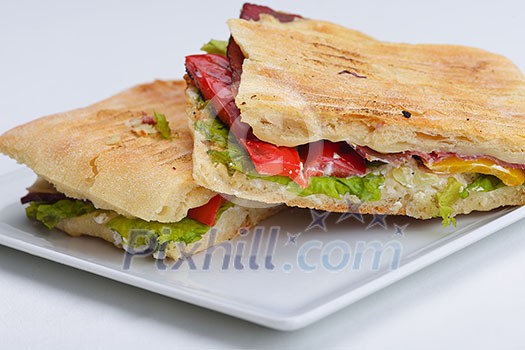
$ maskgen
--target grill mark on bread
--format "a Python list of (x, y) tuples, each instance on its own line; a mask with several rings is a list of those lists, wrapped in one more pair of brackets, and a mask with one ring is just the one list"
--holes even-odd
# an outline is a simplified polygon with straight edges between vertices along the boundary
[[(317, 48), (322, 47), (320, 48), (328, 49), (332, 51), (340, 54), (344, 57), (354, 57), (357, 59), (364, 57), (362, 55), (356, 52), (351, 52), (338, 47), (333, 46), (325, 43), (317, 42), (313, 42), (312, 45)], [(319, 53), (324, 54), (328, 54), (325, 50), (323, 51), (318, 51)]]
[[(324, 52), (315, 52), (320, 56), (321, 56), (329, 58), (333, 58), (347, 62), (355, 66), (359, 66), (364, 67), (369, 65), (364, 62), (364, 61), (359, 60), (352, 57), (342, 55), (332, 54)], [(358, 69), (354, 67), (353, 69)]]
[[(240, 105), (244, 121), (252, 126), (259, 138), (265, 141), (291, 147), (317, 140), (355, 140), (386, 152), (418, 149), (429, 153), (436, 149), (470, 155), (478, 153), (486, 154), (510, 163), (524, 164), (523, 142), (525, 131), (522, 117), (525, 113), (525, 77), (513, 63), (503, 57), (478, 49), (448, 45), (416, 45), (381, 42), (353, 30), (321, 21), (305, 20), (285, 25), (265, 20), (256, 23), (242, 20), (229, 20), (230, 32), (249, 57), (244, 64), (243, 75), (236, 101)], [(279, 126), (302, 122), (306, 111), (314, 125), (308, 133), (288, 134), (283, 138)], [(455, 140), (465, 137), (471, 142), (435, 143), (413, 137), (415, 131)], [(357, 73), (374, 79), (355, 79), (348, 75), (335, 76), (338, 72), (357, 68)], [(372, 133), (363, 135), (362, 130), (354, 127), (356, 119), (375, 128)], [(365, 69), (347, 59), (335, 56), (342, 56), (369, 64)], [(317, 96), (326, 94), (345, 98), (337, 101)], [(400, 117), (403, 109), (413, 114), (411, 119)], [(321, 127), (325, 122), (338, 126), (327, 130)], [(257, 122), (264, 117), (270, 124), (265, 126)], [(378, 117), (382, 119), (382, 129), (377, 129)], [(353, 115), (343, 121), (341, 115)], [(377, 105), (369, 106), (370, 101), (378, 101)], [(296, 39), (292, 41), (288, 37), (291, 32)], [(255, 100), (248, 98), (255, 94), (259, 96)], [(275, 100), (270, 97), (276, 95), (282, 98)], [(366, 112), (359, 116), (358, 109)], [(342, 62), (346, 67), (337, 68)]]
[(96, 156), (90, 160), (89, 164), (91, 167), (93, 173), (93, 177), (96, 177), (98, 174), (99, 173), (97, 163), (96, 165), (97, 158), (98, 160), (99, 155)]
[(180, 169), (185, 169), (192, 166), (191, 165), (192, 161), (192, 157), (191, 153), (187, 153), (189, 154), (184, 154), (176, 158), (168, 159), (164, 162), (160, 163), (160, 165), (167, 165), (171, 167), (175, 170)]
[(313, 62), (320, 66), (329, 67), (336, 67), (342, 69), (346, 69), (357, 70), (357, 68), (353, 66), (348, 66), (347, 64), (331, 62), (324, 61), (316, 58), (306, 58), (307, 61)]
[[(55, 185), (59, 191), (72, 198), (88, 199), (101, 209), (114, 210), (123, 215), (137, 217), (148, 221), (175, 222), (185, 217), (188, 208), (201, 206), (214, 196), (213, 192), (197, 185), (191, 176), (192, 162), (187, 156), (192, 149), (185, 111), (184, 82), (167, 83), (156, 82), (133, 88), (92, 106), (46, 117), (16, 128), (0, 136), (0, 150), (28, 166)], [(180, 137), (169, 141), (157, 135), (136, 138), (124, 123), (128, 119), (141, 116), (145, 113), (152, 115), (153, 110), (165, 114), (170, 123), (180, 131)], [(156, 211), (164, 206), (170, 207), (166, 215), (159, 216)], [(108, 138), (119, 138), (118, 144), (107, 144)], [(144, 150), (161, 154), (153, 157)], [(172, 163), (165, 166), (159, 166), (158, 158), (163, 163)], [(158, 178), (162, 178), (163, 186), (158, 186)], [(181, 200), (173, 200), (174, 193)], [(178, 169), (174, 175), (173, 166)]]

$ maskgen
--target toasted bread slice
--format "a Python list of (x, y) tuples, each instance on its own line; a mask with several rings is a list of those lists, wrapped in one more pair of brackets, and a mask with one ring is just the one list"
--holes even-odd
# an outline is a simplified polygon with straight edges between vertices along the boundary
[[(15, 128), (0, 136), (0, 151), (33, 169), (36, 173), (54, 185), (58, 191), (72, 198), (90, 200), (97, 208), (112, 210), (122, 215), (135, 217), (148, 221), (177, 222), (186, 216), (188, 209), (204, 205), (216, 194), (196, 184), (192, 177), (192, 141), (188, 130), (185, 112), (184, 83), (180, 81), (157, 81), (150, 84), (139, 85), (101, 102), (88, 107), (45, 117)], [(165, 139), (158, 133), (149, 134), (134, 130), (131, 124), (134, 120), (139, 120), (145, 115), (152, 116), (154, 111), (165, 115), (171, 128), (171, 139)]]
[(394, 44), (379, 41), (356, 31), (323, 21), (299, 19), (289, 23), (282, 23), (268, 15), (261, 15), (260, 22), (233, 19), (228, 22), (233, 38), (246, 56), (236, 103), (240, 109), (242, 120), (252, 126), (256, 136), (262, 140), (278, 145), (295, 146), (319, 140), (346, 141), (384, 153), (409, 151), (434, 152), (452, 152), (469, 156), (488, 155), (509, 163), (525, 164), (525, 76), (514, 64), (504, 57), (478, 49), (459, 46)]

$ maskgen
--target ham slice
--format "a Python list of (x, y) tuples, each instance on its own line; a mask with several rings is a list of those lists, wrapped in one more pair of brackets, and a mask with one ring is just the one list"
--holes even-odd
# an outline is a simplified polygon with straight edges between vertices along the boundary
[(390, 153), (386, 154), (375, 151), (368, 147), (364, 146), (354, 146), (356, 152), (369, 161), (381, 161), (392, 165), (398, 167), (406, 162), (415, 156), (420, 158), (429, 164), (451, 157), (456, 157), (463, 160), (490, 159), (499, 165), (506, 168), (519, 169), (525, 170), (525, 164), (517, 164), (505, 162), (490, 156), (482, 155), (476, 155), (472, 156), (466, 155), (462, 155), (449, 152), (438, 152), (426, 153), (418, 151), (408, 151), (397, 153)]

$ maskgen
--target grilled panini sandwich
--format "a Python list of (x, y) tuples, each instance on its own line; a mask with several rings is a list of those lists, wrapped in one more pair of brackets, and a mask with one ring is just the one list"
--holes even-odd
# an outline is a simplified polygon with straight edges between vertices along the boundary
[(211, 53), (188, 56), (186, 62), (191, 129), (194, 136), (194, 179), (202, 186), (248, 199), (340, 212), (348, 211), (409, 216), (422, 219), (442, 217), (446, 225), (458, 214), (489, 210), (500, 206), (525, 204), (525, 78), (522, 72), (506, 58), (478, 49), (459, 46), (386, 43), (339, 25), (275, 11), (267, 7), (245, 4), (240, 18), (227, 21), (232, 36), (222, 52), (220, 42), (212, 42), (204, 47)]
[(0, 151), (33, 169), (39, 178), (21, 202), (29, 204), (26, 210), (29, 217), (39, 221), (49, 228), (57, 228), (73, 236), (86, 235), (100, 237), (130, 251), (149, 248), (158, 258), (169, 257), (177, 260), (181, 255), (199, 252), (214, 244), (236, 236), (240, 228), (254, 225), (266, 217), (274, 213), (276, 209), (250, 209), (235, 205), (214, 192), (197, 185), (192, 178), (192, 141), (187, 127), (186, 106), (183, 81), (157, 81), (153, 83), (137, 86), (89, 107), (45, 117), (12, 129), (0, 137)]

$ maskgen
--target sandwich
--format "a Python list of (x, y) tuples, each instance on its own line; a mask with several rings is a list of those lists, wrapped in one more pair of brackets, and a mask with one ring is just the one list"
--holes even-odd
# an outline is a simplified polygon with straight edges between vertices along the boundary
[(525, 204), (525, 76), (514, 64), (504, 57), (478, 49), (463, 46), (391, 43), (379, 41), (359, 32), (334, 24), (276, 11), (264, 6), (244, 4), (240, 18), (227, 21), (231, 35), (228, 42), (212, 41), (202, 48), (209, 53), (186, 56), (187, 98), (190, 104), (189, 123), (194, 140), (194, 180), (202, 186), (247, 199), (329, 211), (408, 216), (421, 219), (441, 217), (445, 225), (455, 222), (455, 215)]
[(28, 218), (38, 221), (49, 229), (56, 228), (72, 236), (85, 235), (99, 237), (133, 253), (149, 253), (160, 259), (167, 257), (174, 259), (202, 251), (210, 246), (235, 237), (241, 228), (252, 226), (276, 212), (278, 208), (247, 208), (234, 204), (217, 193), (197, 185), (192, 178), (192, 140), (187, 127), (186, 106), (183, 81), (157, 81), (150, 84), (139, 85), (89, 107), (48, 116), (17, 127), (0, 136), (0, 151), (31, 168), (38, 176), (36, 183), (28, 188), (28, 194), (22, 198)]

